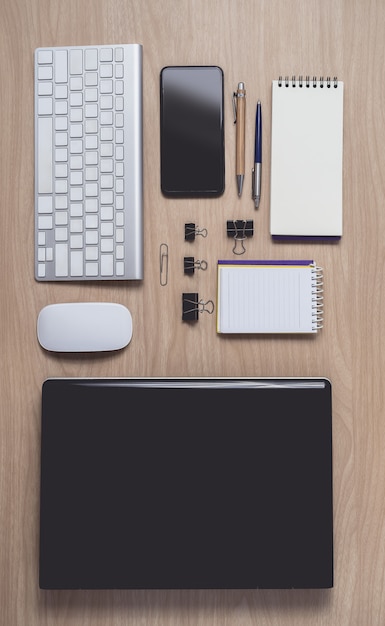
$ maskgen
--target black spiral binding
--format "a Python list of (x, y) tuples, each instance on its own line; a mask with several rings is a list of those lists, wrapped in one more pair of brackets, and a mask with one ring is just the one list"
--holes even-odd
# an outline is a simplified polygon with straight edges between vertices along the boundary
[(323, 76), (318, 79), (314, 75), (313, 77), (307, 76), (304, 78), (300, 75), (296, 80), (296, 76), (292, 76), (291, 79), (287, 76), (283, 79), (281, 75), (278, 80), (278, 87), (290, 87), (294, 88), (298, 86), (300, 88), (309, 88), (311, 87), (316, 88), (317, 86), (320, 88), (329, 88), (333, 86), (333, 88), (338, 88), (338, 81), (337, 77), (332, 78), (327, 76), (325, 80)]

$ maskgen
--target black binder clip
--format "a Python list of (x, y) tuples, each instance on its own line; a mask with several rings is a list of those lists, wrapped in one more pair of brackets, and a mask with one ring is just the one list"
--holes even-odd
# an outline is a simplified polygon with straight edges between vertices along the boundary
[(204, 260), (197, 260), (195, 261), (194, 257), (184, 257), (184, 273), (190, 275), (194, 274), (195, 269), (206, 270), (207, 268), (207, 262)]
[[(253, 230), (253, 220), (228, 220), (227, 223), (227, 233), (228, 237), (232, 237), (235, 242), (233, 250), (233, 253), (239, 255), (243, 254), (246, 250), (244, 244), (245, 239), (248, 237), (252, 237), (254, 233)], [(240, 247), (239, 249), (238, 242), (240, 242)]]
[(207, 237), (207, 229), (203, 228), (204, 229), (200, 229), (196, 227), (195, 223), (185, 223), (185, 240), (188, 241), (193, 241), (195, 240), (195, 236), (199, 235), (203, 237)]
[(198, 293), (182, 293), (182, 321), (197, 321), (200, 313), (206, 312), (212, 314), (214, 310), (214, 304), (212, 300), (205, 302), (203, 300), (199, 300), (199, 296)]

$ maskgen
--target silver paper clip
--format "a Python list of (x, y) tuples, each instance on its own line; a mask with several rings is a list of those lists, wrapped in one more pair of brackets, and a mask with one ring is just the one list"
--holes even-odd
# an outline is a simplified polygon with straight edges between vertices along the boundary
[(168, 246), (165, 242), (160, 245), (160, 285), (163, 286), (167, 285), (168, 281)]

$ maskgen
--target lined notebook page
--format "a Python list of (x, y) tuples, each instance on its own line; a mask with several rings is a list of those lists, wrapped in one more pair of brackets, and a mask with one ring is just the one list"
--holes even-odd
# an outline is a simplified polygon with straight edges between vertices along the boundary
[(318, 80), (309, 82), (289, 79), (289, 81), (273, 81), (272, 88), (271, 178), (270, 183), (270, 232), (273, 237), (342, 237), (342, 204), (343, 162), (343, 85), (342, 81), (330, 82)]
[(218, 262), (218, 271), (217, 333), (316, 333), (319, 327), (317, 304), (319, 286), (314, 265), (298, 266), (285, 265), (281, 266), (247, 265), (243, 263), (223, 264)]

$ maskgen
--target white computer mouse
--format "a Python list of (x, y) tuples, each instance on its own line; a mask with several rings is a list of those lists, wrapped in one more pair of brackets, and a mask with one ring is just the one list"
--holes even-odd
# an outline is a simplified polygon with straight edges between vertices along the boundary
[(100, 302), (74, 303), (49, 304), (40, 311), (37, 322), (37, 334), (39, 343), (47, 350), (57, 352), (84, 352), (109, 351), (122, 349), (130, 342), (132, 335), (132, 319), (130, 311), (122, 304)]

